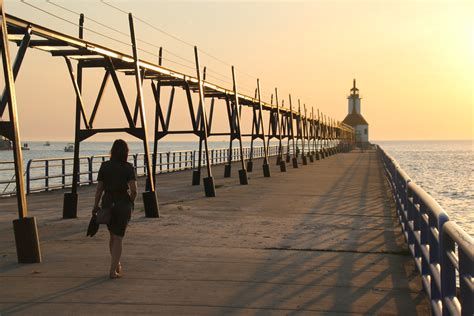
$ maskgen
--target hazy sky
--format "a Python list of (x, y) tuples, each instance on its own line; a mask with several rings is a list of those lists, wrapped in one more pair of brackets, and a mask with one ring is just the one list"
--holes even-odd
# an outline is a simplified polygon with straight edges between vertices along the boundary
[[(292, 94), (294, 105), (299, 97), (308, 108), (314, 107), (341, 121), (347, 113), (347, 96), (355, 77), (362, 96), (362, 113), (369, 123), (370, 140), (435, 139), (473, 139), (474, 35), (474, 1), (348, 1), (147, 1), (108, 1), (164, 30), (237, 67), (238, 82), (242, 92), (253, 94), (257, 75), (261, 80), (265, 100), (270, 100), (271, 89), (278, 86), (281, 98), (288, 106), (288, 93)], [(64, 60), (39, 51), (29, 50), (16, 83), (22, 138), (26, 140), (72, 140), (75, 97)], [(86, 15), (86, 27), (109, 36), (115, 41), (86, 30), (86, 39), (109, 45), (124, 52), (131, 52), (128, 38), (87, 19), (92, 18), (128, 34), (127, 16), (98, 1), (75, 1), (52, 0), (27, 2), (77, 23), (78, 16), (51, 4), (55, 3)], [(192, 47), (177, 41), (138, 21), (136, 25), (141, 48), (156, 54), (159, 45), (164, 47), (165, 65), (194, 75)], [(5, 0), (6, 12), (73, 35), (78, 32), (74, 26), (16, 1)], [(123, 124), (123, 115), (111, 83), (97, 118), (97, 126), (115, 126)], [(202, 64), (208, 66), (213, 81), (230, 88), (230, 67), (202, 54)], [(84, 92), (90, 113), (103, 72), (88, 70), (85, 75)], [(183, 92), (178, 90), (174, 128), (189, 129)], [(224, 104), (218, 103), (218, 112), (215, 117), (216, 127), (225, 130), (227, 122)], [(151, 128), (154, 104), (147, 82), (145, 100)], [(127, 78), (123, 85), (131, 104), (135, 96), (133, 78)], [(140, 57), (153, 61), (156, 57), (142, 51)], [(249, 122), (250, 112), (246, 112), (243, 117)], [(12, 46), (13, 56), (16, 48)]]

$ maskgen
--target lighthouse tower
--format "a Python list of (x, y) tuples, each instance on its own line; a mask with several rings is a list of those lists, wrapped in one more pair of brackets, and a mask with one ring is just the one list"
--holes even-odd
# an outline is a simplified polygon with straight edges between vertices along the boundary
[(348, 113), (343, 122), (351, 126), (355, 129), (356, 133), (356, 143), (360, 146), (365, 148), (368, 144), (368, 123), (361, 114), (361, 99), (359, 95), (359, 90), (356, 86), (356, 78), (353, 81), (353, 86), (350, 90), (350, 94), (348, 97)]

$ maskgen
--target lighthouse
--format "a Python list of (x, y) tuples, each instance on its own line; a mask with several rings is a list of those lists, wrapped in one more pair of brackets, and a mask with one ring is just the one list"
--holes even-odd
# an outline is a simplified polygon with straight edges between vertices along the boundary
[(359, 90), (356, 86), (356, 79), (353, 79), (353, 86), (350, 90), (350, 94), (347, 99), (348, 99), (348, 114), (342, 122), (351, 126), (355, 129), (356, 137), (356, 142), (358, 146), (365, 147), (368, 145), (368, 123), (364, 118), (361, 113), (361, 99), (359, 95)]

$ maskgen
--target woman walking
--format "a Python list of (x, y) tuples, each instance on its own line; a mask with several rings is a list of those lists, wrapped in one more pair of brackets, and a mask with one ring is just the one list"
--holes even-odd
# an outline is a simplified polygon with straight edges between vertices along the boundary
[(110, 222), (107, 226), (110, 234), (110, 238), (109, 247), (111, 256), (110, 277), (112, 279), (120, 278), (123, 274), (120, 258), (122, 253), (122, 242), (128, 222), (131, 218), (131, 214), (137, 194), (137, 189), (135, 172), (132, 164), (127, 162), (129, 149), (127, 144), (123, 139), (119, 139), (114, 142), (110, 152), (110, 160), (103, 162), (99, 170), (97, 179), (98, 181), (95, 197), (94, 207), (92, 213), (96, 214), (99, 208), (99, 203), (101, 200), (101, 208), (111, 208), (111, 217)]

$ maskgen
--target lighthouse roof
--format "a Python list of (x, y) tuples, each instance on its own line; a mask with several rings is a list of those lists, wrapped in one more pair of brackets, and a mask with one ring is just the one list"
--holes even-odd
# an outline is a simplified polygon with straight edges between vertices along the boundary
[(347, 124), (353, 127), (357, 126), (358, 125), (368, 125), (367, 121), (364, 118), (361, 114), (357, 113), (350, 113), (352, 114), (348, 114), (343, 121), (343, 123)]

